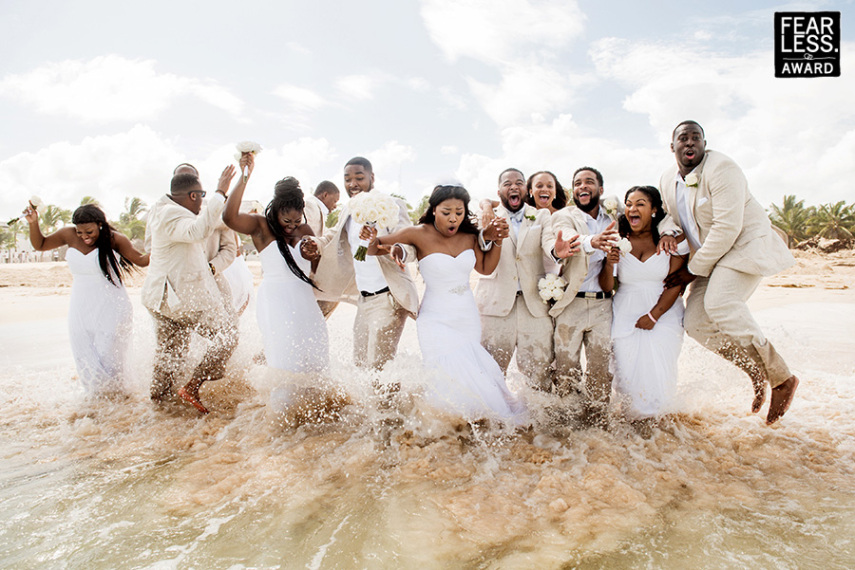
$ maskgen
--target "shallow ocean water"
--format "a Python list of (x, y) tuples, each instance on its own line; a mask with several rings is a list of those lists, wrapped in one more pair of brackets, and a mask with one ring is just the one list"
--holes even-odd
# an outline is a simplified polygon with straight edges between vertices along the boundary
[[(354, 400), (338, 421), (291, 428), (277, 425), (266, 412), (271, 379), (251, 359), (261, 349), (252, 306), (241, 320), (242, 342), (230, 365), (228, 379), (203, 387), (203, 398), (213, 412), (203, 419), (185, 405), (154, 407), (146, 397), (154, 340), (149, 318), (132, 289), (135, 310), (134, 379), (128, 399), (85, 402), (71, 361), (61, 294), (44, 298), (58, 307), (47, 319), (0, 324), (0, 568), (725, 568), (848, 568), (855, 565), (855, 429), (855, 342), (848, 327), (855, 319), (855, 304), (795, 303), (756, 311), (755, 316), (802, 381), (795, 404), (781, 423), (771, 429), (749, 411), (750, 383), (734, 368), (687, 339), (680, 362), (681, 413), (666, 420), (646, 439), (615, 418), (609, 430), (577, 428), (561, 419), (573, 417), (573, 402), (561, 403), (524, 390), (520, 375), (512, 371), (508, 384), (526, 396), (536, 418), (534, 429), (516, 432), (483, 425), (470, 426), (430, 411), (419, 402), (420, 361), (414, 323), (408, 323), (397, 359), (378, 376), (359, 371), (351, 365), (352, 307), (342, 306), (330, 320), (333, 380), (344, 383)], [(373, 393), (374, 382), (402, 382), (402, 394), (391, 402)], [(22, 297), (39, 292), (21, 289)]]

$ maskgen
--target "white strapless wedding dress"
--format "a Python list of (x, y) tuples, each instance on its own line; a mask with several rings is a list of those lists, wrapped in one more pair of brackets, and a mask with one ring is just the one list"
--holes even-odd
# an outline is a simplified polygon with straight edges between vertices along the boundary
[(417, 320), (418, 337), (425, 367), (434, 371), (426, 396), (431, 403), (438, 408), (462, 415), (467, 419), (494, 418), (517, 424), (525, 422), (525, 406), (508, 390), (502, 370), (480, 343), (481, 335), (480, 317), (468, 282), (475, 263), (474, 251), (469, 249), (455, 257), (442, 253), (431, 253), (419, 261), (419, 270), (427, 286)]
[(633, 419), (658, 416), (672, 411), (677, 381), (677, 365), (683, 338), (683, 316), (684, 310), (682, 298), (678, 298), (671, 308), (659, 318), (652, 330), (644, 330), (635, 327), (637, 320), (653, 308), (664, 290), (663, 281), (670, 271), (670, 256), (664, 253), (652, 256), (643, 262), (629, 253), (621, 257), (617, 267), (620, 283), (613, 300), (613, 321), (612, 325), (614, 386), (623, 403), (627, 406), (627, 416)]
[[(264, 276), (257, 292), (257, 320), (263, 339), (265, 357), (270, 367), (294, 373), (321, 373), (329, 367), (329, 344), (327, 327), (316, 301), (311, 285), (299, 279), (288, 267), (278, 247), (277, 242), (273, 241), (259, 253)], [(298, 248), (289, 246), (292, 256), (307, 276), (311, 270), (310, 262), (302, 257)]]
[(126, 290), (114, 275), (117, 286), (109, 282), (101, 270), (97, 248), (86, 255), (74, 248), (68, 248), (66, 258), (73, 279), (68, 316), (70, 343), (79, 377), (87, 395), (92, 396), (124, 391), (128, 376), (129, 352), (133, 326), (132, 315), (132, 306)]

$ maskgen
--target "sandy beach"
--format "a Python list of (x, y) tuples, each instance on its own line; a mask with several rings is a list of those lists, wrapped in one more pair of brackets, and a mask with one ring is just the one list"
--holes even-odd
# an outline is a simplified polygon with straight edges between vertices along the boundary
[[(796, 266), (763, 282), (750, 301), (756, 319), (803, 382), (790, 412), (772, 429), (749, 411), (750, 384), (738, 370), (687, 339), (680, 360), (681, 411), (645, 440), (619, 422), (608, 431), (549, 425), (550, 402), (525, 390), (520, 374), (511, 370), (508, 385), (527, 399), (543, 427), (520, 435), (469, 429), (427, 411), (415, 396), (422, 374), (414, 323), (407, 324), (398, 357), (378, 379), (404, 383), (403, 401), (388, 409), (369, 388), (374, 378), (351, 365), (353, 307), (342, 306), (329, 321), (333, 378), (348, 387), (355, 401), (339, 422), (284, 430), (272, 424), (264, 408), (272, 380), (251, 359), (261, 348), (252, 304), (241, 320), (241, 343), (229, 367), (227, 379), (202, 389), (213, 413), (203, 418), (182, 406), (153, 407), (146, 395), (155, 342), (149, 316), (139, 303), (140, 274), (128, 285), (135, 312), (133, 368), (136, 376), (126, 401), (85, 402), (71, 359), (66, 322), (71, 278), (65, 263), (0, 265), (0, 443), (0, 567), (278, 568), (666, 568), (705, 567), (846, 568), (855, 563), (855, 401), (851, 390), (855, 376), (855, 252), (828, 254), (796, 252)], [(193, 346), (189, 358), (199, 357), (201, 346)], [(259, 264), (250, 262), (258, 284)]]

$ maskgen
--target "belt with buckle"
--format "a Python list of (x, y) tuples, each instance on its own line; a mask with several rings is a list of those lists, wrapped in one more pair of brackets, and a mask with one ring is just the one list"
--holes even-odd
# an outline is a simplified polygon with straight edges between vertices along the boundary
[(384, 293), (391, 291), (390, 290), (388, 286), (374, 292), (370, 292), (362, 291), (360, 292), (363, 298), (364, 297), (368, 297), (375, 296)]
[(577, 298), (594, 299), (608, 299), (612, 297), (612, 292), (583, 292), (579, 291), (576, 295)]

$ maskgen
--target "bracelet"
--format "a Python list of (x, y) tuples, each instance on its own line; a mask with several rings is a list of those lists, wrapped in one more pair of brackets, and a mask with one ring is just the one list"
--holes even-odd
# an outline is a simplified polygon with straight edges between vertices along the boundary
[(655, 324), (659, 321), (654, 317), (653, 316), (651, 311), (650, 310), (647, 314), (647, 315), (653, 322)]

